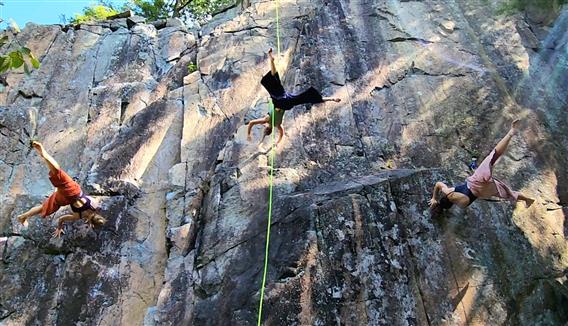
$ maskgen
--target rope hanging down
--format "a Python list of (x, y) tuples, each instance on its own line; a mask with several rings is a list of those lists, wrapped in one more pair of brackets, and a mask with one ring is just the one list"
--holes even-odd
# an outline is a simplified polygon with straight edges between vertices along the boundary
[[(262, 280), (261, 291), (258, 314), (257, 325), (260, 326), (262, 318), (262, 312), (268, 265), (269, 254), (270, 232), (272, 212), (273, 188), (274, 155), (275, 155), (274, 151), (275, 141), (274, 136), (275, 132), (274, 128), (275, 120), (275, 109), (273, 101), (270, 102), (271, 122), (272, 129), (271, 138), (270, 163), (269, 188), (269, 200), (268, 211), (267, 230), (265, 250), (264, 265)], [(279, 0), (276, 0), (276, 24), (277, 46), (278, 58), (280, 55), (280, 40), (279, 17)]]

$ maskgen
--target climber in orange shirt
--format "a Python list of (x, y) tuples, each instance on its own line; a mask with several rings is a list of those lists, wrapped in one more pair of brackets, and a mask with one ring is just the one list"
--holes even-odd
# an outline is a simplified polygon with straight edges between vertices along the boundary
[(49, 196), (42, 205), (35, 206), (26, 212), (18, 216), (18, 219), (22, 224), (27, 225), (27, 219), (35, 215), (39, 214), (44, 218), (54, 213), (62, 206), (70, 205), (71, 209), (73, 213), (61, 216), (58, 220), (58, 226), (53, 234), (53, 237), (58, 237), (64, 232), (63, 227), (64, 222), (78, 220), (82, 218), (92, 227), (96, 225), (102, 225), (107, 222), (102, 216), (98, 215), (96, 210), (91, 203), (91, 199), (84, 195), (79, 184), (63, 171), (53, 157), (47, 153), (41, 143), (34, 141), (31, 145), (45, 162), (49, 169), (49, 178), (52, 184), (57, 190)]

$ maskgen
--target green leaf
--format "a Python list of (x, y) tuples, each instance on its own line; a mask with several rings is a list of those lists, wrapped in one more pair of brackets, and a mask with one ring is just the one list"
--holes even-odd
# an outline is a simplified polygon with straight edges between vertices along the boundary
[(4, 35), (6, 36), (2, 36), (0, 39), (0, 46), (1, 46), (8, 42), (8, 38), (9, 40), (8, 36)]
[(9, 56), (11, 59), (11, 67), (14, 68), (18, 68), (23, 65), (24, 61), (22, 54), (18, 51), (14, 51), (10, 53)]
[(27, 63), (24, 62), (23, 67), (24, 65), (24, 70), (25, 74), (29, 75), (30, 73), (30, 71)]
[(11, 57), (9, 56), (5, 56), (2, 65), (0, 67), (0, 73), (4, 73), (5, 72), (10, 68), (12, 63), (11, 61)]
[(30, 49), (26, 47), (22, 47), (20, 50), (21, 53), (25, 55), (29, 55), (31, 54), (31, 50)]
[(30, 55), (29, 55), (31, 63), (34, 69), (39, 69), (40, 65), (40, 63), (38, 59), (37, 58), (36, 59), (34, 55), (30, 53)]

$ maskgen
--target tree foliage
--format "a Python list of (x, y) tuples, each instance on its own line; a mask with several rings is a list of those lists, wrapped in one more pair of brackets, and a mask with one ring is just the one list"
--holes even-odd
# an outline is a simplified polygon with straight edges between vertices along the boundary
[(145, 17), (150, 20), (156, 20), (171, 17), (190, 19), (196, 19), (201, 20), (227, 6), (236, 3), (237, 0), (130, 0), (128, 4), (125, 7), (131, 10), (137, 14)]
[(205, 20), (212, 14), (220, 10), (241, 0), (129, 0), (126, 4), (119, 8), (114, 6), (111, 1), (100, 0), (98, 3), (84, 8), (82, 14), (76, 14), (70, 22), (74, 24), (104, 20), (108, 17), (117, 14), (122, 11), (131, 10), (137, 15), (145, 17), (150, 21), (154, 21), (172, 17), (180, 18), (183, 20)]
[(171, 10), (170, 5), (167, 1), (163, 0), (130, 0), (128, 4), (125, 5), (126, 9), (130, 9), (136, 14), (144, 17), (148, 19), (149, 21), (153, 21), (170, 17)]
[[(4, 73), (11, 69), (17, 69), (23, 67), (25, 73), (28, 74), (31, 72), (30, 66), (37, 70), (40, 66), (40, 61), (34, 56), (30, 49), (26, 47), (20, 46), (20, 48), (16, 50), (11, 51), (6, 54), (0, 55), (0, 74)], [(0, 47), (4, 46), (9, 41), (9, 37), (5, 35), (0, 38)], [(14, 33), (19, 33), (19, 28), (15, 22), (11, 19), (11, 27)], [(0, 22), (2, 22), (1, 18)]]
[(104, 20), (110, 16), (115, 15), (119, 13), (117, 10), (112, 7), (107, 5), (104, 2), (99, 4), (94, 4), (88, 7), (85, 7), (82, 14), (77, 14), (69, 21), (73, 24), (79, 24)]
[(524, 11), (528, 9), (533, 9), (537, 8), (546, 12), (553, 13), (558, 12), (563, 5), (568, 3), (568, 0), (507, 0), (502, 7), (501, 10), (502, 13), (509, 14), (520, 11)]

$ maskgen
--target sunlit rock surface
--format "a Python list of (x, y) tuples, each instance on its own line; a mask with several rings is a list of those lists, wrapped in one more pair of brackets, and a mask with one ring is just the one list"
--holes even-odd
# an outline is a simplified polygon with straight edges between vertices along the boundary
[[(312, 85), (343, 102), (299, 107), (285, 114), (286, 135), (275, 156), (272, 229), (263, 318), (266, 325), (562, 325), (568, 322), (567, 246), (568, 158), (568, 11), (564, 10), (547, 26), (531, 15), (497, 16), (499, 2), (482, 0), (412, 1), (280, 0), (281, 53), (276, 59), (287, 89), (298, 90)], [(270, 140), (257, 147), (263, 129), (254, 129), (254, 142), (246, 142), (246, 122), (266, 114), (269, 98), (258, 82), (268, 68), (265, 51), (276, 46), (276, 1), (251, 1), (222, 12), (200, 30), (191, 30), (177, 23), (146, 25), (138, 18), (71, 27), (28, 25), (16, 38), (39, 57), (43, 65), (29, 76), (16, 72), (6, 73), (0, 98), (0, 325), (254, 325), (257, 319), (267, 226)], [(470, 157), (486, 155), (506, 132), (513, 117), (522, 117), (526, 124), (494, 171), (515, 188), (539, 199), (532, 207), (479, 200), (466, 210), (455, 209), (438, 219), (431, 219), (427, 204), (434, 181), (458, 182), (467, 176)], [(14, 217), (43, 200), (52, 190), (43, 164), (28, 146), (30, 138), (41, 140), (60, 163), (95, 199), (110, 222), (92, 231), (81, 220), (70, 225), (61, 240), (50, 239), (55, 220), (34, 218), (26, 229)], [(198, 71), (188, 69), (196, 62)]]

